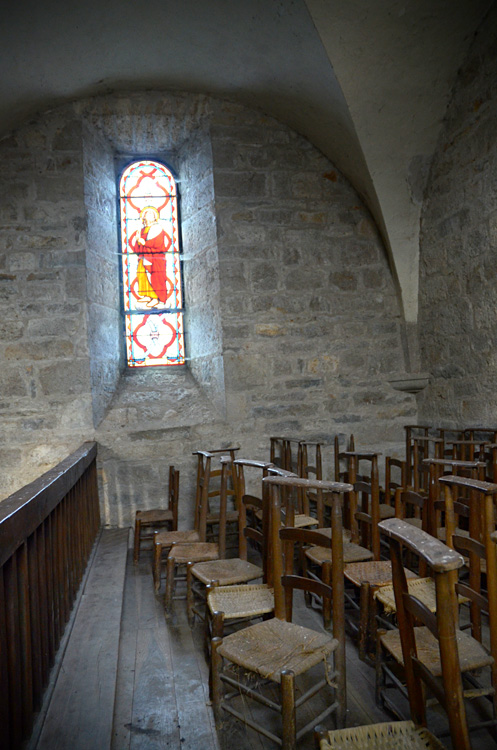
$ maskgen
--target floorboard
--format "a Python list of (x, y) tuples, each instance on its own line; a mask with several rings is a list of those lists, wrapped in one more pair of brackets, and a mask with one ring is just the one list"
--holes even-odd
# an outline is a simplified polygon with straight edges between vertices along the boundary
[(55, 686), (46, 713), (37, 745), (37, 750), (84, 750), (111, 747), (112, 717), (115, 695), (118, 656), (119, 632), (121, 620), (128, 540), (127, 530), (104, 530), (100, 538), (92, 565), (72, 624), (72, 631), (63, 657)]

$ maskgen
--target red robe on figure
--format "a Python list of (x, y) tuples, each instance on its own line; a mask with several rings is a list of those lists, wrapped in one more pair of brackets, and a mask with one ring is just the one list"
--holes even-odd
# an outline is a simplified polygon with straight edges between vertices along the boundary
[(158, 300), (164, 304), (167, 300), (168, 287), (166, 271), (166, 251), (171, 247), (171, 239), (164, 229), (160, 229), (158, 234), (151, 238), (147, 237), (154, 225), (141, 228), (140, 238), (144, 240), (144, 244), (136, 242), (134, 248), (140, 257), (137, 273), (138, 283), (138, 292), (140, 296)]

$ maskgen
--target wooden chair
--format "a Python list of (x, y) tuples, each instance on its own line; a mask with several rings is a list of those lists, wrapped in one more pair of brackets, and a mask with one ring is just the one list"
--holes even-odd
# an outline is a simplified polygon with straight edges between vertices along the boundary
[[(207, 601), (205, 623), (206, 650), (210, 653), (210, 642), (212, 637), (224, 637), (226, 627), (237, 628), (251, 624), (256, 619), (270, 615), (274, 612), (274, 595), (272, 585), (272, 570), (270, 542), (271, 538), (269, 526), (269, 494), (266, 487), (259, 497), (246, 492), (245, 479), (247, 469), (254, 469), (264, 477), (271, 465), (263, 462), (244, 459), (236, 459), (235, 463), (238, 473), (238, 484), (240, 515), (240, 556), (245, 559), (248, 553), (248, 543), (256, 546), (259, 550), (262, 561), (262, 583), (256, 583), (240, 585), (219, 585), (219, 580), (207, 585)], [(261, 522), (256, 525), (250, 525), (246, 518), (248, 511), (257, 511)]]
[[(153, 558), (152, 567), (154, 586), (157, 593), (160, 588), (162, 566), (173, 544), (207, 543), (207, 535), (208, 521), (214, 522), (213, 514), (209, 514), (209, 499), (218, 494), (217, 490), (211, 491), (211, 475), (218, 476), (218, 471), (212, 468), (211, 463), (216, 454), (222, 453), (222, 449), (218, 449), (212, 452), (208, 451), (197, 451), (193, 453), (197, 458), (197, 474), (193, 529), (169, 531), (160, 531), (155, 533), (153, 541)], [(227, 452), (231, 459), (239, 448), (227, 448)], [(235, 520), (237, 515), (226, 512), (226, 520)], [(201, 511), (205, 512), (205, 524), (201, 518)], [(219, 524), (219, 513), (214, 521)]]
[[(425, 459), (423, 463), (428, 466), (429, 476), (427, 519), (427, 526), (425, 530), (445, 542), (445, 533), (441, 523), (441, 511), (444, 507), (444, 500), (440, 501), (440, 492), (441, 486), (439, 480), (443, 474), (466, 476), (474, 479), (485, 480), (485, 463), (477, 460), (467, 461), (453, 459), (449, 457), (442, 459)], [(469, 491), (463, 489), (458, 500), (469, 505)], [(472, 527), (472, 534), (479, 537), (480, 532)], [(469, 508), (466, 514), (461, 507), (461, 515), (469, 516)]]
[[(227, 559), (221, 556), (221, 543), (219, 559), (202, 562), (189, 561), (187, 567), (187, 609), (190, 626), (194, 624), (195, 615), (204, 620), (205, 614), (204, 607), (206, 599), (205, 587), (215, 583), (220, 586), (230, 586), (248, 583), (263, 576), (263, 569), (260, 565), (256, 565), (248, 560), (248, 549), (246, 541), (246, 503), (241, 504), (241, 498), (237, 497), (239, 532), (239, 557)], [(226, 507), (227, 486), (228, 474), (232, 469), (230, 457), (221, 457), (221, 510)], [(240, 473), (237, 477), (237, 485), (240, 496), (241, 490), (240, 485), (245, 483), (243, 472), (243, 466), (249, 465), (262, 471), (262, 477), (266, 476), (271, 464), (253, 461), (249, 462), (245, 460), (235, 464)], [(220, 524), (225, 524), (225, 517), (223, 512), (220, 518)], [(252, 507), (257, 499), (253, 498)]]
[[(297, 472), (298, 476), (305, 478), (314, 478), (318, 480), (323, 479), (321, 442), (300, 441), (298, 447), (298, 467)], [(324, 526), (324, 509), (322, 493), (319, 490), (315, 492), (306, 491), (301, 500), (303, 513), (309, 516), (312, 515), (316, 517), (320, 528)], [(314, 453), (314, 460), (309, 461), (309, 453), (312, 449)]]
[(297, 465), (298, 459), (293, 454), (292, 445), (296, 445), (298, 450), (299, 439), (284, 437), (270, 437), (270, 462), (277, 467), (294, 473), (297, 469)]
[[(282, 501), (281, 505), (282, 519), (282, 525), (299, 528), (310, 527), (317, 527), (318, 523), (317, 519), (305, 513), (305, 509), (302, 500), (303, 496), (302, 485), (292, 485), (290, 484), (283, 488), (281, 493)], [(281, 478), (295, 478), (298, 476), (293, 472), (272, 466), (268, 468), (268, 476), (277, 476)]]
[[(313, 727), (316, 719), (297, 730), (296, 709), (332, 682), (336, 685), (334, 700), (319, 717), (319, 721), (331, 713), (335, 713), (336, 721), (341, 726), (345, 717), (345, 644), (343, 628), (343, 578), (341, 512), (341, 493), (350, 490), (350, 486), (292, 477), (271, 476), (263, 480), (271, 489), (271, 527), (273, 550), (273, 578), (275, 597), (275, 617), (223, 638), (213, 638), (212, 643), (211, 676), (212, 701), (216, 723), (220, 723), (223, 710), (278, 744), (285, 750), (295, 749), (300, 738)], [(281, 506), (280, 490), (288, 487), (304, 487), (334, 493), (331, 543), (332, 551), (331, 586), (288, 574), (284, 575), (281, 551), (281, 542), (286, 546), (286, 571), (293, 560), (293, 545), (311, 537), (320, 539), (319, 544), (327, 543), (318, 533), (307, 530), (280, 528)], [(334, 638), (290, 622), (292, 604), (291, 589), (308, 587), (323, 596), (333, 598)], [(232, 705), (232, 700), (241, 696), (245, 702), (248, 697), (281, 715), (281, 732), (279, 737), (266, 724), (262, 725)], [(296, 699), (295, 682), (311, 669), (321, 664), (325, 667), (324, 676)], [(279, 687), (280, 700), (266, 695), (265, 689), (271, 686)], [(335, 657), (333, 670), (327, 663), (332, 653)], [(227, 684), (231, 691), (224, 693), (222, 684)]]
[[(219, 527), (220, 520), (221, 468), (214, 469), (211, 464), (208, 479), (209, 486), (207, 498), (206, 537), (206, 541), (216, 541), (219, 534), (215, 532), (215, 527)], [(231, 468), (228, 485), (225, 489), (226, 495), (226, 516), (224, 520), (227, 527), (238, 524), (238, 511), (236, 507), (228, 507), (228, 502), (236, 499), (236, 478), (233, 467), (236, 452), (241, 449), (237, 447), (229, 447), (225, 449), (217, 449), (206, 451), (212, 456), (229, 456), (231, 463)], [(196, 519), (199, 512), (199, 503), (201, 499), (206, 460), (205, 451), (196, 451), (192, 454), (198, 458), (195, 512)]]
[[(188, 530), (179, 530), (168, 532), (156, 532), (154, 539), (153, 571), (154, 585), (156, 591), (160, 589), (162, 560), (165, 554), (168, 558), (172, 547), (177, 544), (189, 545), (194, 543), (198, 545), (196, 550), (199, 555), (202, 551), (205, 556), (199, 559), (214, 559), (219, 553), (219, 545), (206, 543), (206, 521), (208, 502), (208, 494), (211, 462), (213, 455), (203, 450), (204, 465), (202, 476), (203, 477), (202, 490), (195, 514), (195, 528)], [(173, 592), (175, 567), (170, 562), (167, 567), (168, 572), (172, 571), (172, 576), (166, 583), (166, 608), (169, 612)]]
[(409, 486), (416, 492), (428, 492), (429, 474), (425, 460), (430, 458), (443, 459), (444, 446), (444, 442), (442, 438), (427, 436), (417, 436), (412, 439), (412, 471), (411, 476), (412, 480)]
[[(381, 519), (377, 465), (375, 454), (371, 454), (373, 459), (371, 482), (359, 481), (354, 482), (352, 508), (357, 508), (354, 517), (355, 526), (350, 540), (359, 539), (362, 547), (372, 550), (373, 560), (353, 562), (345, 567), (345, 577), (350, 585), (346, 591), (346, 600), (349, 607), (345, 617), (350, 630), (357, 636), (360, 659), (366, 660), (369, 652), (376, 649), (376, 630), (374, 596), (377, 589), (392, 582), (392, 570), (390, 560), (381, 559), (381, 550), (379, 524)], [(355, 466), (356, 456), (352, 454), (351, 469), (351, 477), (355, 478)], [(418, 577), (412, 571), (406, 570), (406, 575), (411, 578)], [(393, 513), (395, 509), (388, 506)]]
[(178, 518), (179, 478), (179, 472), (171, 465), (169, 469), (168, 498), (168, 507), (166, 508), (143, 510), (137, 510), (135, 516), (134, 543), (134, 564), (138, 563), (140, 554), (141, 545), (144, 540), (151, 541), (153, 546), (154, 531), (165, 528), (171, 531), (177, 530)]
[(337, 482), (348, 482), (348, 460), (345, 455), (345, 451), (354, 451), (355, 449), (354, 435), (351, 435), (344, 450), (340, 450), (340, 443), (339, 436), (334, 436), (334, 480)]
[(413, 486), (413, 438), (419, 435), (422, 436), (428, 437), (429, 431), (431, 427), (424, 425), (407, 425), (404, 427), (405, 433), (405, 446), (406, 474), (406, 486)]
[[(458, 583), (455, 572), (451, 572), (449, 578), (455, 593), (453, 604), (455, 618), (458, 607), (456, 596), (463, 597), (470, 602), (472, 635), (457, 628), (455, 634), (459, 650), (457, 669), (464, 682), (469, 684), (468, 696), (472, 699), (488, 695), (492, 703), (492, 716), (483, 725), (496, 725), (497, 701), (495, 688), (497, 683), (497, 564), (495, 545), (490, 537), (495, 530), (494, 503), (497, 492), (497, 485), (463, 477), (445, 476), (438, 481), (445, 486), (447, 525), (447, 550), (454, 548), (469, 561), (469, 579)], [(458, 488), (472, 489), (474, 504), (483, 517), (483, 543), (456, 533), (454, 510)], [(426, 617), (419, 617), (426, 625), (414, 628), (415, 643), (422, 667), (438, 676), (442, 673), (436, 635), (427, 615), (428, 607), (419, 605), (420, 611)], [(401, 646), (402, 637), (400, 630), (391, 630), (380, 637), (381, 646), (397, 663), (405, 668), (405, 654)], [(481, 611), (489, 612), (490, 653), (481, 643)], [(477, 682), (476, 674), (485, 667), (491, 667), (491, 685), (488, 689)], [(481, 591), (481, 567), (479, 562), (484, 559), (487, 578), (487, 597)], [(402, 685), (391, 670), (383, 666), (384, 675), (393, 680), (398, 688), (403, 689)], [(440, 605), (437, 588), (436, 619), (443, 617), (448, 608), (447, 601), (443, 605), (444, 612), (437, 612)], [(386, 684), (381, 691), (380, 697), (387, 705)], [(403, 625), (399, 617), (399, 629)], [(435, 583), (437, 586), (437, 577), (435, 572)], [(474, 728), (482, 726), (479, 722)]]
[[(426, 683), (444, 706), (449, 720), (450, 732), (454, 750), (471, 750), (464, 704), (462, 683), (458, 660), (458, 645), (455, 618), (457, 605), (454, 584), (454, 574), (464, 563), (462, 556), (453, 551), (421, 530), (398, 519), (388, 519), (380, 523), (380, 527), (390, 540), (396, 599), (401, 636), (401, 646), (404, 659), (408, 693), (412, 722), (391, 722), (330, 732), (316, 731), (320, 750), (341, 750), (346, 747), (368, 750), (374, 748), (389, 750), (440, 750), (445, 746), (426, 729), (426, 713), (422, 682)], [(421, 556), (434, 572), (436, 584), (437, 614), (433, 615), (409, 593), (402, 563), (402, 546)], [(414, 624), (417, 619), (425, 622), (437, 645), (442, 685), (429, 669), (421, 662), (422, 657), (417, 650)]]
[(390, 507), (394, 507), (395, 495), (396, 491), (400, 488), (405, 488), (408, 486), (407, 479), (407, 466), (406, 461), (390, 456), (385, 456), (385, 472), (384, 495), (384, 503)]

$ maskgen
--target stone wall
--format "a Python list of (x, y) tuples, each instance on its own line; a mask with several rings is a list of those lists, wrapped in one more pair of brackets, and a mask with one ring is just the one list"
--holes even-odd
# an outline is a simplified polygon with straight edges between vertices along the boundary
[(497, 158), (497, 75), (496, 71), (497, 51), (497, 13), (494, 8), (477, 34), (467, 60), (461, 69), (441, 134), (431, 171), (422, 218), (420, 278), (420, 312), (419, 323), (422, 369), (431, 373), (431, 384), (419, 397), (419, 418), (421, 422), (455, 427), (497, 424), (497, 408), (495, 375), (497, 363), (496, 339), (497, 331)]
[[(403, 424), (416, 419), (414, 397), (392, 390), (386, 380), (405, 369), (400, 340), (400, 312), (384, 250), (372, 220), (356, 193), (332, 165), (303, 138), (262, 113), (202, 96), (150, 93), (113, 96), (81, 101), (43, 116), (0, 145), (2, 160), (9, 163), (10, 198), (3, 207), (1, 273), (5, 327), (0, 362), (8, 388), (2, 408), (12, 426), (0, 444), (9, 490), (22, 485), (46, 467), (69, 452), (81, 439), (98, 439), (103, 515), (106, 524), (129, 524), (136, 507), (152, 507), (161, 501), (170, 462), (181, 470), (181, 524), (190, 523), (194, 475), (193, 450), (239, 444), (245, 456), (268, 457), (270, 434), (289, 434), (331, 443), (334, 435), (354, 432), (357, 445), (398, 453), (402, 450)], [(113, 159), (161, 154), (179, 176), (182, 199), (187, 340), (190, 363), (184, 368), (126, 371), (114, 335), (118, 325), (116, 296), (111, 281), (118, 273), (118, 237), (109, 208), (113, 193)], [(55, 160), (57, 190), (37, 192), (39, 160)], [(25, 299), (31, 282), (44, 300), (33, 310)], [(60, 152), (62, 134), (75, 148)], [(332, 448), (327, 448), (324, 459), (329, 476)], [(60, 298), (55, 306), (51, 299), (53, 280)], [(46, 270), (47, 240), (53, 265)], [(29, 409), (31, 427), (21, 430)], [(27, 224), (28, 212), (41, 214)], [(37, 323), (43, 309), (44, 327)]]
[(0, 144), (2, 164), (0, 199), (0, 363), (2, 382), (0, 453), (2, 469), (2, 493), (4, 497), (52, 466), (93, 433), (88, 342), (86, 289), (86, 214), (83, 199), (84, 190), (81, 141), (82, 124), (65, 113), (48, 113), (42, 121), (29, 123)]

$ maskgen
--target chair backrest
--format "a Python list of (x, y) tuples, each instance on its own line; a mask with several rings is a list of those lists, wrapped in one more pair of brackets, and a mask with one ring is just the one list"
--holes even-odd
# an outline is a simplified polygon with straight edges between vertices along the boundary
[[(458, 583), (460, 594), (468, 596), (471, 602), (471, 621), (473, 637), (481, 641), (481, 611), (487, 611), (489, 618), (490, 644), (491, 653), (494, 658), (493, 675), (493, 686), (497, 691), (497, 560), (495, 544), (492, 539), (496, 527), (495, 516), (495, 507), (497, 495), (497, 484), (490, 483), (474, 479), (454, 476), (443, 476), (439, 481), (444, 486), (447, 544), (469, 558), (469, 577), (467, 586)], [(458, 533), (456, 522), (457, 503), (456, 498), (460, 487), (470, 490), (470, 526), (469, 537)], [(483, 570), (482, 559), (485, 563), (487, 597), (481, 597), (481, 574)], [(472, 517), (478, 518), (472, 523)]]
[[(425, 702), (420, 681), (425, 682), (447, 711), (453, 747), (459, 750), (471, 749), (466, 717), (456, 635), (456, 622), (457, 602), (454, 577), (464, 564), (464, 557), (423, 531), (401, 520), (393, 518), (380, 522), (380, 529), (389, 538), (392, 561), (393, 582), (406, 679), (412, 718), (416, 725), (426, 726)], [(435, 615), (409, 592), (402, 559), (402, 547), (407, 548), (419, 556), (432, 569), (435, 582), (437, 607)], [(416, 619), (428, 627), (439, 643), (443, 687), (417, 656), (414, 626)]]
[(340, 439), (337, 434), (334, 438), (334, 480), (337, 482), (348, 482), (348, 462), (344, 455), (345, 451), (355, 451), (355, 443), (354, 436), (351, 434), (344, 449), (340, 451)]
[(430, 436), (417, 436), (412, 439), (412, 446), (411, 450), (412, 460), (411, 481), (410, 485), (416, 492), (428, 490), (429, 474), (427, 466), (424, 464), (424, 460), (429, 458), (442, 459), (444, 450), (444, 443), (442, 438)]
[[(298, 467), (297, 472), (298, 476), (305, 478), (314, 478), (319, 480), (323, 479), (321, 442), (300, 441), (298, 448)], [(322, 491), (318, 490), (314, 491), (305, 490), (301, 490), (299, 504), (303, 513), (309, 517), (311, 514), (311, 503), (315, 505), (315, 516), (317, 519), (319, 527), (324, 527), (324, 512)], [(314, 455), (309, 461), (309, 454), (311, 450)]]
[[(239, 515), (239, 557), (247, 561), (249, 540), (258, 546), (261, 554), (263, 565), (263, 580), (266, 584), (271, 580), (272, 574), (268, 564), (270, 552), (269, 547), (270, 542), (268, 504), (267, 499), (268, 493), (262, 484), (260, 497), (246, 491), (246, 479), (245, 474), (247, 470), (256, 472), (259, 477), (263, 478), (268, 475), (268, 471), (273, 465), (269, 462), (247, 459), (236, 459), (234, 464), (237, 475), (237, 504)], [(254, 516), (258, 513), (261, 522), (256, 525), (249, 522), (247, 510)]]
[[(348, 472), (349, 480), (353, 487), (353, 491), (349, 496), (349, 505), (351, 541), (356, 543), (361, 539), (361, 545), (372, 550), (375, 560), (380, 560), (380, 538), (378, 528), (380, 517), (380, 509), (379, 505), (380, 495), (378, 464), (379, 453), (362, 451), (345, 451), (344, 455), (348, 462)], [(363, 473), (363, 467), (366, 462), (368, 469)]]
[(424, 425), (404, 425), (405, 435), (405, 440), (406, 446), (405, 450), (406, 456), (406, 486), (412, 485), (413, 481), (413, 457), (412, 453), (413, 445), (413, 438), (418, 435), (427, 436), (431, 427)]
[(405, 460), (389, 456), (385, 456), (385, 474), (384, 493), (385, 503), (389, 505), (393, 505), (396, 492), (399, 488), (407, 488), (407, 465)]
[(270, 437), (270, 462), (280, 468), (293, 472), (296, 466), (292, 452), (292, 444), (299, 444), (299, 440), (294, 438), (282, 437)]
[(194, 518), (194, 529), (199, 532), (200, 541), (205, 542), (206, 538), (207, 526), (208, 500), (209, 487), (211, 470), (211, 462), (214, 455), (207, 451), (196, 451), (193, 455), (197, 455), (198, 461), (196, 496)]
[(179, 492), (179, 470), (176, 470), (172, 464), (169, 467), (168, 496), (168, 509), (172, 511), (173, 520), (172, 523), (172, 529), (177, 531), (178, 523), (178, 514)]
[(429, 474), (428, 495), (428, 525), (426, 530), (433, 536), (437, 536), (441, 524), (440, 517), (440, 488), (439, 479), (444, 473), (448, 474), (457, 475), (468, 476), (475, 479), (484, 479), (485, 473), (485, 464), (477, 461), (464, 461), (456, 460), (450, 458), (436, 458), (424, 459), (423, 464), (428, 467)]

